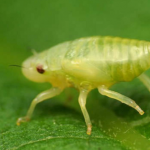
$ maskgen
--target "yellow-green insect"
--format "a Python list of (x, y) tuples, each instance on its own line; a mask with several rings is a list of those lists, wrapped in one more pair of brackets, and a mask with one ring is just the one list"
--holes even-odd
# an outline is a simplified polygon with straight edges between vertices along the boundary
[(18, 126), (22, 122), (28, 121), (30, 119), (35, 107), (38, 103), (55, 96), (61, 93), (65, 88), (69, 87), (73, 87), (78, 88), (80, 92), (78, 101), (82, 111), (87, 127), (87, 134), (91, 135), (92, 126), (89, 115), (86, 108), (86, 99), (89, 92), (93, 89), (98, 88), (98, 90), (101, 94), (118, 100), (132, 107), (138, 111), (142, 115), (144, 114), (143, 110), (131, 99), (123, 95), (113, 91), (109, 90), (112, 85), (122, 81), (130, 81), (137, 77), (144, 83), (146, 87), (150, 90), (150, 80), (143, 72), (150, 68), (150, 42), (131, 39), (125, 39), (117, 37), (102, 36), (93, 37), (83, 38), (72, 41), (65, 42), (57, 45), (38, 54), (32, 56), (23, 62), (23, 66), (22, 70), (24, 75), (29, 79), (36, 82), (48, 82), (52, 84), (53, 88), (50, 89), (41, 93), (33, 100), (29, 109), (26, 116), (18, 119), (17, 122)]

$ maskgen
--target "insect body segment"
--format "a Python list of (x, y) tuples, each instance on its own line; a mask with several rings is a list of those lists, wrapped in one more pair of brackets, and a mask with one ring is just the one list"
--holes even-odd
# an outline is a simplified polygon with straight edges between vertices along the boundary
[(125, 96), (113, 91), (109, 90), (112, 85), (122, 81), (130, 81), (137, 77), (143, 82), (146, 87), (150, 90), (150, 78), (142, 73), (150, 68), (150, 42), (144, 41), (125, 39), (117, 37), (110, 37), (108, 36), (104, 37), (98, 36), (100, 37), (91, 37), (78, 39), (73, 41), (69, 41), (55, 46), (47, 50), (33, 56), (26, 60), (23, 64), (23, 74), (29, 79), (36, 82), (48, 82), (52, 84), (53, 88), (42, 93), (37, 96), (33, 101), (26, 116), (18, 119), (17, 123), (18, 125), (22, 122), (24, 122), (30, 119), (37, 103), (41, 102), (49, 98), (51, 98), (59, 94), (67, 87), (74, 86), (72, 87), (78, 88), (80, 92), (79, 97), (79, 104), (81, 108), (87, 127), (87, 134), (91, 135), (92, 126), (88, 112), (86, 108), (86, 99), (88, 94), (92, 89), (97, 88), (101, 94), (112, 98), (120, 101), (132, 107), (138, 111), (141, 115), (145, 112), (131, 99)]
[(110, 82), (111, 80), (116, 82), (121, 81), (130, 81), (141, 74), (143, 72), (149, 68), (150, 64), (149, 58), (150, 56), (150, 51), (148, 48), (150, 44), (149, 42), (146, 42), (142, 41), (125, 39), (108, 37), (95, 37), (91, 38), (83, 39), (78, 40), (77, 48), (75, 49), (72, 48), (74, 44), (70, 43), (70, 48), (67, 52), (65, 56), (65, 59), (63, 59), (63, 68), (67, 73), (78, 76), (81, 78), (85, 78), (85, 74), (87, 73), (87, 79), (92, 81), (93, 82), (101, 82), (105, 80)]

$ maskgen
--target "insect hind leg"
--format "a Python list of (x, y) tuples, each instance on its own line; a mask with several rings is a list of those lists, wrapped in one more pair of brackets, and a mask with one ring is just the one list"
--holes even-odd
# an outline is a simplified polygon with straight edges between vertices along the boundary
[(121, 102), (126, 104), (134, 108), (135, 109), (142, 115), (144, 114), (144, 111), (135, 103), (136, 102), (131, 99), (121, 94), (110, 90), (106, 87), (104, 85), (99, 87), (98, 86), (98, 90), (101, 94), (109, 97), (120, 101)]
[(144, 74), (142, 74), (138, 77), (141, 81), (148, 89), (150, 92), (150, 79), (147, 75), (143, 73)]
[(38, 95), (37, 96), (32, 102), (28, 111), (25, 117), (18, 118), (17, 123), (17, 125), (19, 125), (23, 122), (25, 122), (29, 121), (32, 115), (36, 105), (41, 102), (49, 98), (51, 98), (61, 93), (62, 91), (62, 89), (56, 88), (52, 87), (54, 88), (52, 88), (49, 90), (43, 92)]

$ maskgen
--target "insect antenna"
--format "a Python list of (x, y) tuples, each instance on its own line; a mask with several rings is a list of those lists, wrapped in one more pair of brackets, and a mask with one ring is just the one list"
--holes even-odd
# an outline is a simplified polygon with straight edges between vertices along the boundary
[(26, 68), (20, 65), (10, 65), (8, 66), (13, 66), (22, 68)]

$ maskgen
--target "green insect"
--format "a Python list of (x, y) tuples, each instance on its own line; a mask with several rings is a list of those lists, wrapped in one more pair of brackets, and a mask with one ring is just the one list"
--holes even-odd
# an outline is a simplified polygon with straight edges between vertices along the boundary
[(113, 91), (109, 90), (111, 86), (119, 82), (123, 81), (127, 82), (132, 80), (137, 77), (143, 82), (146, 87), (150, 90), (150, 79), (143, 72), (150, 68), (150, 42), (131, 39), (125, 39), (117, 37), (101, 36), (95, 37), (88, 37), (62, 43), (40, 53), (34, 55), (29, 58), (23, 62), (23, 66), (22, 70), (24, 75), (29, 79), (36, 82), (48, 82), (52, 84), (52, 88), (39, 94), (32, 102), (26, 116), (18, 119), (17, 122), (18, 126), (22, 122), (28, 121), (31, 117), (36, 105), (40, 102), (53, 97), (61, 93), (65, 88), (69, 87), (73, 87), (78, 88), (80, 92), (78, 101), (82, 111), (87, 127), (87, 134), (90, 135), (92, 130), (92, 126), (89, 115), (86, 108), (86, 101), (88, 93), (93, 89), (98, 88), (99, 93), (103, 95), (107, 96), (120, 101), (132, 107), (138, 111), (142, 115), (144, 114), (143, 110), (131, 99), (123, 95)]

